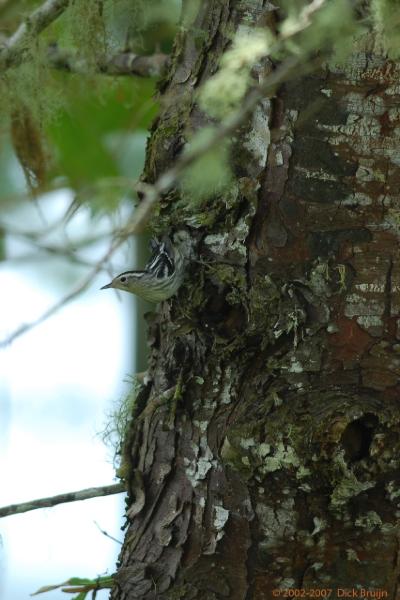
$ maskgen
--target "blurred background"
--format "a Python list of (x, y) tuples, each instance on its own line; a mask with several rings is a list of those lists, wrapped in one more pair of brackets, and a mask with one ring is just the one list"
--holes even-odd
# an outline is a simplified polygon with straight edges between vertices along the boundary
[[(120, 271), (143, 267), (148, 256), (148, 234), (129, 239), (99, 265), (119, 231), (134, 213), (137, 198), (133, 188), (143, 168), (148, 129), (157, 114), (156, 79), (99, 74), (98, 57), (124, 51), (143, 53), (170, 53), (180, 11), (180, 1), (74, 0), (69, 9), (33, 42), (22, 60), (0, 75), (0, 506), (115, 482), (115, 452), (119, 442), (113, 419), (131, 390), (136, 373), (146, 369), (145, 312), (154, 309), (128, 294), (98, 290)], [(113, 572), (120, 545), (102, 533), (101, 529), (122, 542), (124, 495), (119, 494), (11, 516), (0, 520), (0, 600), (23, 600), (43, 585), (56, 584), (73, 577), (94, 577)], [(0, 40), (11, 36), (24, 17), (41, 4), (36, 1), (0, 0)], [(75, 72), (70, 72), (61, 65), (49, 65), (48, 56), (55, 48), (71, 59)], [(43, 595), (51, 600), (70, 597), (58, 590)], [(55, 305), (60, 305), (52, 316), (37, 325), (38, 319)], [(97, 598), (108, 598), (108, 591), (101, 591)]]

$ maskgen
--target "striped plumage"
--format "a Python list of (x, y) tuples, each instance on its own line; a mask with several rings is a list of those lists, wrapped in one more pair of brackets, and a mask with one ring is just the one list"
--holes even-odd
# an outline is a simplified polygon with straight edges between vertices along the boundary
[(123, 272), (117, 276), (108, 284), (100, 289), (106, 289), (111, 288), (123, 290), (137, 295), (151, 302), (158, 302), (167, 299), (176, 293), (184, 278), (185, 256), (184, 248), (182, 245), (182, 239), (188, 236), (182, 236), (180, 231), (175, 237), (177, 244), (172, 244), (171, 240), (166, 236), (163, 237), (162, 241), (152, 240), (152, 245), (153, 253), (146, 265), (144, 270), (135, 270)]

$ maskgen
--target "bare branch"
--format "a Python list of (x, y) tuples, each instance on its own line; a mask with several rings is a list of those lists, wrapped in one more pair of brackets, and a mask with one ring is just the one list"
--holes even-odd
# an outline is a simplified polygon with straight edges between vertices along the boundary
[(110, 535), (107, 531), (102, 529), (99, 524), (95, 521), (93, 522), (102, 534), (118, 544), (122, 545), (122, 542), (116, 538)]
[[(77, 265), (88, 267), (93, 267), (94, 263), (83, 258), (76, 254), (76, 247), (64, 246), (65, 247), (49, 244), (47, 244), (40, 241), (40, 234), (36, 234), (31, 232), (18, 231), (7, 226), (2, 226), (0, 222), (0, 231), (12, 236), (19, 237), (31, 244), (36, 248), (38, 252), (43, 252), (55, 256), (59, 256)], [(23, 257), (26, 259), (38, 259), (37, 255), (28, 255)], [(14, 260), (21, 261), (21, 256), (6, 259), (9, 261)]]
[(281, 33), (281, 39), (287, 39), (303, 31), (312, 24), (311, 18), (315, 12), (321, 9), (324, 4), (325, 4), (326, 0), (312, 0), (309, 4), (304, 7), (300, 12), (297, 19), (294, 21), (290, 21), (289, 27), (287, 25)]
[(59, 310), (74, 299), (87, 288), (96, 274), (102, 269), (105, 262), (111, 257), (114, 252), (125, 240), (127, 236), (114, 241), (110, 247), (100, 260), (95, 265), (91, 271), (67, 294), (54, 304), (37, 319), (29, 323), (23, 324), (19, 327), (10, 335), (0, 342), (0, 348), (8, 345), (23, 334), (37, 326), (55, 314)]
[(43, 498), (23, 503), (10, 505), (0, 508), (0, 518), (42, 508), (51, 507), (61, 504), (66, 503), (84, 500), (92, 498), (122, 493), (126, 491), (125, 485), (122, 483), (119, 483), (106, 486), (95, 487), (73, 492), (69, 492), (51, 497)]
[(39, 34), (45, 29), (65, 11), (69, 4), (70, 0), (46, 0), (40, 7), (33, 12), (23, 21), (15, 32), (8, 40), (5, 47), (0, 52), (0, 70), (2, 71), (12, 66), (20, 63), (29, 45), (31, 39)]
[[(138, 55), (131, 52), (123, 52), (102, 61), (98, 66), (98, 72), (104, 74), (115, 76), (126, 75), (133, 75), (141, 77), (158, 77), (162, 75), (166, 67), (167, 62), (169, 58), (167, 54), (157, 53), (150, 55)], [(92, 66), (88, 67), (86, 61), (78, 57), (71, 55), (71, 53), (60, 49), (57, 44), (52, 44), (48, 50), (48, 58), (52, 67), (69, 72), (76, 73), (86, 73), (93, 70)]]
[(169, 59), (169, 56), (162, 53), (156, 53), (152, 55), (143, 56), (129, 52), (121, 53), (111, 58), (107, 63), (103, 72), (114, 75), (135, 75), (143, 77), (158, 77), (162, 75)]

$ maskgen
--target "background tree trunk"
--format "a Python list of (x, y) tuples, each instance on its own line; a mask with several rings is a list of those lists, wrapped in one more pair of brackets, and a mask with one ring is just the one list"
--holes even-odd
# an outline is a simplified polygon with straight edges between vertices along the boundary
[[(229, 194), (194, 206), (180, 202), (177, 190), (162, 200), (156, 220), (162, 230), (177, 230), (184, 222), (192, 234), (201, 263), (193, 262), (178, 297), (163, 305), (151, 323), (149, 382), (138, 395), (135, 417), (125, 443), (125, 469), (130, 483), (129, 520), (112, 599), (161, 598), (256, 600), (273, 598), (275, 589), (304, 588), (318, 591), (314, 597), (340, 597), (340, 589), (386, 590), (388, 599), (398, 598), (399, 551), (398, 526), (400, 440), (398, 406), (400, 359), (399, 282), (399, 66), (380, 55), (371, 34), (365, 34), (344, 66), (329, 65), (281, 86), (272, 99), (265, 98), (237, 135), (231, 157), (236, 179)], [(162, 87), (162, 108), (148, 147), (145, 180), (151, 182), (173, 164), (189, 133), (207, 124), (207, 117), (196, 107), (195, 92), (216, 71), (221, 54), (229, 47), (234, 31), (273, 25), (278, 16), (268, 1), (201, 1), (192, 21), (185, 13), (168, 77)], [(252, 71), (256, 82), (261, 81), (274, 66), (265, 61)]]

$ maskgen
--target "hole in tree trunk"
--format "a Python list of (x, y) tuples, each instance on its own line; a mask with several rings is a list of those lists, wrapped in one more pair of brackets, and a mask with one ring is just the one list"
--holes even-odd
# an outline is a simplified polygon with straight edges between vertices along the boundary
[(369, 456), (369, 451), (373, 436), (373, 431), (378, 423), (378, 419), (374, 414), (367, 413), (362, 417), (349, 423), (341, 437), (341, 443), (345, 451), (346, 458), (350, 461), (357, 461)]

